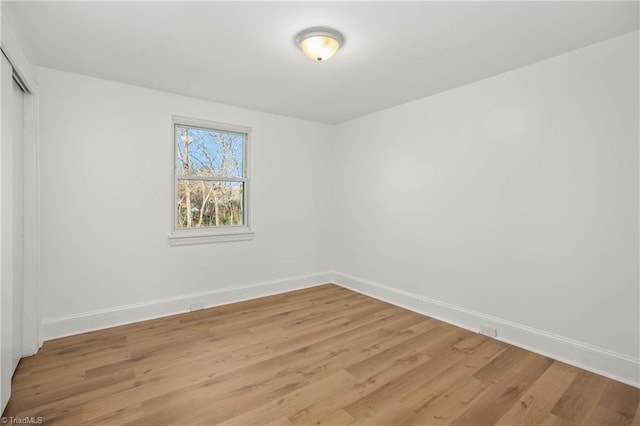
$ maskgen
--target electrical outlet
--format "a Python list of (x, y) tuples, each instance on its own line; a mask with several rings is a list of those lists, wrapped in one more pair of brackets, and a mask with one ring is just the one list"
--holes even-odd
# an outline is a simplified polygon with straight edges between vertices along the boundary
[(204, 302), (201, 301), (197, 301), (190, 304), (190, 311), (195, 311), (204, 309)]
[(497, 328), (486, 325), (480, 325), (480, 329), (479, 332), (484, 335), (491, 337), (496, 337), (497, 335)]

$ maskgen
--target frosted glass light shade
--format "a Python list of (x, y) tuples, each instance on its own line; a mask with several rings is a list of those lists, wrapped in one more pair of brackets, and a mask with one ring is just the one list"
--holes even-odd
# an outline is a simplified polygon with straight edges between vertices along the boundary
[(326, 28), (310, 28), (299, 33), (296, 38), (296, 43), (306, 56), (310, 59), (317, 62), (323, 61), (331, 58), (344, 43), (344, 37), (338, 32), (334, 30)]

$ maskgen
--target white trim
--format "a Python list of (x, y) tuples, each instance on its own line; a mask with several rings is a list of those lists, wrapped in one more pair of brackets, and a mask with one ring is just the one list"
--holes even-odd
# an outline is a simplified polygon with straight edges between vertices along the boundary
[(191, 303), (202, 302), (205, 307), (213, 307), (316, 286), (332, 282), (332, 273), (327, 272), (317, 274), (293, 277), (248, 285), (234, 286), (221, 289), (160, 299), (139, 303), (86, 312), (65, 316), (46, 319), (42, 321), (42, 328), (44, 339), (48, 340), (102, 329), (186, 312), (190, 310)]
[(178, 175), (178, 180), (194, 180), (198, 181), (217, 182), (231, 182), (246, 183), (246, 178), (225, 177), (221, 178), (221, 177), (194, 176), (188, 176)]
[(177, 231), (169, 235), (169, 242), (171, 246), (182, 246), (202, 244), (239, 241), (245, 241), (254, 239), (254, 233), (249, 227), (226, 227), (219, 230), (216, 229), (214, 234), (210, 229), (212, 228), (206, 228), (208, 231), (203, 232), (202, 229), (188, 229)]
[(3, 14), (1, 17), (1, 32), (0, 47), (12, 66), (19, 80), (19, 82), (28, 93), (37, 93), (38, 89), (37, 83), (28, 61), (15, 37), (7, 19)]
[[(251, 178), (251, 148), (252, 128), (243, 126), (173, 115), (171, 120), (172, 166), (171, 164), (172, 187), (171, 226), (168, 238), (170, 246), (179, 246), (226, 242), (252, 240), (255, 234), (252, 226), (251, 189), (252, 185)], [(198, 178), (186, 176), (178, 176), (176, 169), (176, 125), (209, 130), (219, 130), (244, 136), (243, 149), (243, 162), (242, 166), (243, 174), (242, 178)], [(189, 229), (177, 229), (176, 224), (176, 203), (177, 181), (181, 179), (196, 179), (210, 181), (224, 181), (243, 182), (243, 226), (208, 227)]]
[(42, 344), (42, 339), (40, 325), (40, 316), (41, 310), (40, 295), (40, 205), (38, 123), (39, 95), (36, 93), (24, 95), (24, 277), (23, 356), (35, 355)]
[(601, 375), (640, 388), (640, 359), (565, 337), (457, 306), (342, 273), (335, 273), (335, 283), (346, 288), (472, 331), (478, 332), (481, 324), (498, 328), (498, 334), (496, 339)]

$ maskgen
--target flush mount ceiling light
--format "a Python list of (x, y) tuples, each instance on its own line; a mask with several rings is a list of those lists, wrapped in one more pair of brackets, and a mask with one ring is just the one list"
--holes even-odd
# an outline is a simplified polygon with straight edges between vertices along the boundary
[(302, 31), (296, 36), (295, 40), (296, 44), (308, 58), (316, 62), (324, 61), (333, 56), (336, 52), (344, 43), (344, 37), (338, 31), (324, 27), (314, 27)]

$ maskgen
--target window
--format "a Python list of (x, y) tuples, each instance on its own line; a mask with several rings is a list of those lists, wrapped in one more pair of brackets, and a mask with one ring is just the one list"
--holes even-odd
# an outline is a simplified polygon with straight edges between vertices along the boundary
[(179, 117), (173, 117), (173, 227), (169, 238), (171, 245), (183, 245), (216, 242), (246, 240), (254, 238), (250, 224), (249, 167), (249, 152), (250, 128), (190, 119)]

